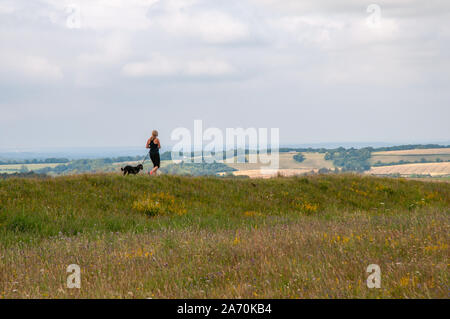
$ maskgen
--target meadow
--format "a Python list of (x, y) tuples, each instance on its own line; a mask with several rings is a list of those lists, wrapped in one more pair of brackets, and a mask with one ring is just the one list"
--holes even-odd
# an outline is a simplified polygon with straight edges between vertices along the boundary
[[(10, 179), (0, 181), (0, 298), (304, 298), (448, 298), (450, 184), (348, 174), (252, 179), (205, 177), (160, 176), (156, 177), (138, 176), (123, 177), (117, 174), (98, 174), (69, 176), (41, 179)], [(66, 267), (77, 263), (81, 269), (81, 289), (66, 288)], [(368, 264), (378, 264), (381, 269), (381, 288), (368, 289), (366, 285)]]

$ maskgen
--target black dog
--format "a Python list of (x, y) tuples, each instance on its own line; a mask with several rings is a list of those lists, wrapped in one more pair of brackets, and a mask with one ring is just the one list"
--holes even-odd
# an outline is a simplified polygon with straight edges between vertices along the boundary
[(128, 165), (120, 169), (123, 171), (123, 175), (127, 175), (131, 174), (135, 175), (139, 173), (140, 170), (143, 170), (143, 166), (144, 165), (140, 164), (135, 167), (131, 166)]

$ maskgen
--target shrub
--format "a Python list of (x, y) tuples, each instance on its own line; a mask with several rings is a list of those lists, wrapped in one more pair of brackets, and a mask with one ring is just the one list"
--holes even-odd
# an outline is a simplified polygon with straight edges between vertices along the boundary
[(305, 159), (304, 155), (301, 153), (299, 153), (293, 156), (293, 157), (295, 161), (300, 162), (300, 163), (304, 161)]

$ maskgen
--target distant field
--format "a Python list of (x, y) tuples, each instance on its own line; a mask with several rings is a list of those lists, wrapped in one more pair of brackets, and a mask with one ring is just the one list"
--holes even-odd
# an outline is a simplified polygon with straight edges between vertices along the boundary
[(321, 153), (310, 153), (304, 152), (306, 153), (301, 153), (305, 156), (305, 160), (301, 163), (297, 163), (300, 164), (302, 168), (315, 168), (319, 169), (321, 168), (334, 169), (333, 161), (329, 160), (325, 160), (324, 158), (325, 154)]
[(24, 166), (30, 171), (39, 169), (47, 167), (51, 167), (52, 168), (58, 165), (60, 165), (60, 163), (44, 163), (42, 164), (16, 164), (0, 165), (0, 173), (12, 173), (17, 172), (21, 170), (22, 166)]
[[(326, 168), (330, 169), (334, 168), (332, 161), (324, 160), (324, 154), (318, 153), (302, 153), (305, 157), (304, 161), (300, 163), (295, 161), (293, 157), (298, 152), (290, 152), (288, 153), (279, 153), (279, 170), (281, 175), (288, 176), (302, 174), (314, 170), (316, 171), (321, 168)], [(267, 177), (267, 174), (261, 174), (260, 169), (268, 166), (259, 162), (257, 163), (240, 163), (226, 164), (240, 171), (234, 172), (234, 175), (246, 175), (252, 177)], [(271, 175), (276, 175), (276, 172)]]
[(302, 168), (298, 169), (288, 169), (268, 170), (270, 169), (264, 170), (259, 169), (247, 170), (242, 170), (233, 172), (233, 175), (238, 176), (247, 176), (251, 178), (270, 178), (278, 176), (286, 176), (284, 177), (299, 175), (307, 173), (312, 171), (316, 172), (318, 170), (316, 169), (305, 168), (301, 169)]
[(368, 174), (379, 175), (395, 174), (406, 175), (415, 175), (413, 174), (422, 175), (428, 175), (435, 176), (450, 175), (450, 163), (417, 163), (413, 164), (393, 165), (387, 166), (373, 167), (367, 172)]
[(420, 149), (404, 150), (392, 151), (374, 152), (373, 154), (374, 156), (379, 155), (387, 156), (398, 155), (433, 155), (446, 154), (450, 155), (450, 148), (437, 148), (433, 149)]
[(378, 162), (379, 161), (383, 163), (389, 163), (398, 162), (402, 160), (410, 162), (421, 161), (423, 158), (424, 160), (433, 162), (439, 159), (446, 161), (450, 160), (450, 154), (431, 155), (427, 155), (423, 154), (425, 155), (373, 155), (370, 159), (370, 164), (374, 164)]
[(418, 149), (406, 150), (392, 151), (374, 152), (371, 157), (369, 161), (371, 165), (372, 165), (378, 162), (385, 163), (393, 163), (402, 161), (411, 162), (417, 162), (423, 159), (430, 162), (434, 162), (438, 159), (445, 161), (450, 161), (450, 148), (436, 148), (434, 149)]

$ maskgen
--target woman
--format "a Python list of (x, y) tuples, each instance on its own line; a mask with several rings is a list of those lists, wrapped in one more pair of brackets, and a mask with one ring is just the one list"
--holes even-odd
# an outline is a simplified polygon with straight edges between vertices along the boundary
[(148, 173), (151, 175), (155, 174), (158, 169), (160, 166), (160, 159), (159, 150), (161, 146), (158, 137), (158, 132), (155, 130), (152, 131), (152, 135), (148, 140), (146, 146), (147, 149), (150, 149), (150, 157), (154, 166), (152, 170)]

